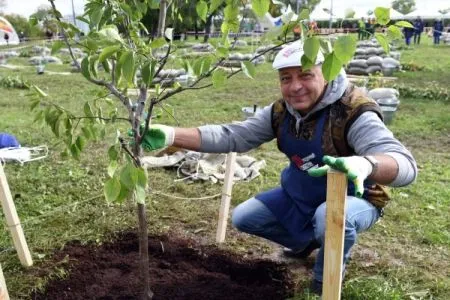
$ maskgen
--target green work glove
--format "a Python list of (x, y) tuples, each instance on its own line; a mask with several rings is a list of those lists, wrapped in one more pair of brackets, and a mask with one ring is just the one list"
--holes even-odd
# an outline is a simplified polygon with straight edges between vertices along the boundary
[[(174, 127), (158, 124), (152, 124), (149, 129), (146, 133), (142, 140), (142, 144), (143, 149), (147, 151), (151, 151), (161, 149), (173, 145), (175, 136), (175, 131)], [(131, 130), (128, 135), (133, 136), (133, 132)], [(144, 130), (144, 126), (141, 126), (141, 130)]]
[(368, 160), (361, 156), (341, 157), (337, 158), (325, 155), (323, 158), (323, 162), (327, 165), (317, 168), (309, 169), (308, 172), (309, 176), (318, 177), (326, 175), (330, 167), (336, 170), (346, 173), (347, 177), (354, 183), (355, 189), (355, 195), (358, 197), (362, 197), (364, 190), (364, 180), (371, 174), (373, 169), (372, 165)]

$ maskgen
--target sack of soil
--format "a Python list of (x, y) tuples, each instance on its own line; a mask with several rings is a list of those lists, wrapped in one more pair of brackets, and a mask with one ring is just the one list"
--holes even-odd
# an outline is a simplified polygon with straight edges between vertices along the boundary
[(354, 59), (349, 62), (349, 68), (355, 67), (358, 68), (366, 69), (368, 66), (367, 61), (363, 59)]
[(377, 72), (381, 72), (382, 70), (381, 65), (372, 65), (370, 66), (366, 69), (366, 72), (369, 74), (373, 74)]
[(351, 67), (346, 70), (346, 71), (348, 74), (359, 75), (367, 75), (367, 71), (365, 70), (368, 68)]
[(374, 89), (373, 89), (368, 92), (368, 96), (374, 99), (375, 100), (385, 98), (398, 98), (399, 94), (398, 90), (393, 88), (376, 88)]
[(376, 65), (381, 67), (383, 60), (383, 58), (379, 56), (372, 56), (366, 60), (367, 64), (367, 65), (371, 66)]
[(384, 68), (399, 68), (400, 64), (401, 63), (397, 60), (391, 57), (386, 57), (383, 59), (382, 66)]

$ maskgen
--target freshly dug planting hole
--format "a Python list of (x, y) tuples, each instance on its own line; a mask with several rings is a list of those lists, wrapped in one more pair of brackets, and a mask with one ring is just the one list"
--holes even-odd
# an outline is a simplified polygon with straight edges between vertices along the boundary
[[(204, 299), (284, 299), (291, 296), (293, 286), (289, 272), (285, 264), (266, 260), (254, 260), (244, 259), (239, 255), (227, 252), (214, 246), (199, 246), (195, 241), (163, 236), (149, 236), (151, 290), (155, 293), (153, 299)], [(68, 256), (70, 267), (69, 276), (63, 280), (50, 281), (45, 292), (33, 295), (33, 299), (138, 299), (142, 289), (139, 274), (139, 264), (138, 239), (134, 233), (125, 233), (119, 235), (116, 241), (99, 246), (89, 245), (82, 245), (78, 242), (68, 243), (62, 251), (55, 254), (55, 260), (60, 261)]]

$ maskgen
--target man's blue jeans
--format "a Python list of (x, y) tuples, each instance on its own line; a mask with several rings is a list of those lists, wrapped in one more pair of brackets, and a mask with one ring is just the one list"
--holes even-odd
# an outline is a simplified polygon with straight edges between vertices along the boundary
[[(286, 229), (280, 224), (272, 213), (262, 202), (255, 198), (251, 198), (237, 206), (234, 210), (232, 216), (232, 224), (239, 230), (254, 235), (262, 237), (294, 250), (299, 251), (303, 250), (309, 243), (300, 245), (296, 243)], [(373, 225), (374, 225), (380, 216), (379, 210), (366, 200), (350, 196), (347, 196), (346, 207), (345, 237), (344, 244), (344, 266), (350, 255), (351, 248), (356, 242), (358, 233), (368, 230)], [(314, 278), (322, 283), (323, 279), (324, 257), (324, 247), (326, 216), (326, 203), (324, 202), (318, 207), (312, 220), (314, 233), (315, 239), (322, 245), (317, 255), (314, 270)]]

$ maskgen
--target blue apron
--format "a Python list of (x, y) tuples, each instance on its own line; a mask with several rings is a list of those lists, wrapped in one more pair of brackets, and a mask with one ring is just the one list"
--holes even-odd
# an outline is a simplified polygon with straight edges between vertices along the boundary
[[(307, 243), (314, 239), (314, 231), (311, 221), (318, 206), (326, 201), (326, 190), (327, 180), (326, 176), (320, 177), (312, 177), (307, 174), (307, 170), (313, 167), (322, 166), (322, 158), (324, 154), (322, 148), (322, 138), (324, 131), (324, 126), (328, 110), (324, 109), (319, 115), (315, 125), (313, 136), (310, 140), (295, 137), (293, 132), (289, 132), (289, 125), (293, 116), (287, 114), (280, 128), (279, 141), (279, 148), (289, 158), (290, 162), (289, 166), (282, 171), (281, 178), (281, 187), (276, 188), (259, 194), (255, 197), (266, 205), (276, 217), (283, 227), (285, 227), (295, 240), (300, 244)], [(349, 181), (348, 192), (351, 196), (354, 192), (354, 186)]]

